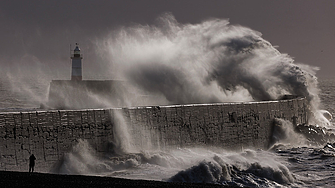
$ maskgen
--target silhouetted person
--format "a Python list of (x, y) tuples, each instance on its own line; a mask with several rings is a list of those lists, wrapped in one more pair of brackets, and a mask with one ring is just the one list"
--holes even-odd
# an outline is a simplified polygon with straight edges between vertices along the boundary
[(29, 158), (29, 162), (30, 160), (29, 165), (29, 172), (34, 172), (35, 161), (36, 159), (33, 153)]

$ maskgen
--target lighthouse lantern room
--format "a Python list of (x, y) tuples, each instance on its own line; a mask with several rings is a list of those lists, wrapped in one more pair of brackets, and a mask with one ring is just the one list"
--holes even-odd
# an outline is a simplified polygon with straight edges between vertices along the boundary
[(78, 45), (78, 43), (76, 43), (76, 46), (73, 52), (73, 54), (71, 54), (72, 63), (72, 67), (71, 80), (76, 81), (81, 81), (82, 79), (82, 57), (83, 59), (81, 52), (80, 54), (80, 49)]

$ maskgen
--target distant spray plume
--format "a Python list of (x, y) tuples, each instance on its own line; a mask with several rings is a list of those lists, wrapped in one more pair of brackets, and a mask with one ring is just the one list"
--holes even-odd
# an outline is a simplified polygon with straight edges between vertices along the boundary
[[(40, 70), (36, 69), (33, 74), (32, 71), (27, 70), (26, 72), (22, 70), (16, 70), (16, 73), (12, 73), (8, 71), (0, 76), (0, 80), (2, 79), (7, 81), (8, 85), (12, 95), (14, 95), (13, 99), (18, 100), (15, 103), (22, 100), (24, 102), (21, 102), (14, 107), (21, 107), (28, 108), (37, 107), (41, 104), (45, 103), (47, 99), (49, 85), (48, 76)], [(12, 108), (13, 103), (10, 103), (9, 108)], [(1, 106), (4, 107), (6, 106)]]
[(150, 94), (162, 96), (168, 103), (173, 104), (218, 102), (275, 100), (286, 94), (304, 96), (310, 101), (312, 110), (316, 111), (320, 102), (318, 95), (317, 80), (315, 76), (316, 67), (295, 64), (293, 59), (288, 54), (282, 54), (267, 41), (262, 38), (260, 33), (242, 26), (229, 24), (228, 20), (222, 19), (212, 19), (196, 24), (179, 24), (171, 14), (166, 14), (157, 19), (157, 25), (136, 25), (128, 27), (123, 27), (111, 34), (107, 39), (103, 40), (103, 46), (117, 71), (119, 77), (126, 79), (134, 86)]

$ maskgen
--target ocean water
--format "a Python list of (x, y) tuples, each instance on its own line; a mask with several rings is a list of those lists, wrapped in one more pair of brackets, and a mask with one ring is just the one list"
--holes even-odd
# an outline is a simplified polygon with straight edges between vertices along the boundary
[[(221, 148), (177, 148), (167, 151), (161, 151), (139, 148), (134, 148), (117, 155), (112, 153), (102, 158), (95, 155), (94, 149), (84, 140), (80, 140), (70, 153), (66, 154), (59, 166), (50, 172), (55, 173), (78, 174), (119, 177), (134, 179), (141, 179), (176, 182), (197, 182), (239, 186), (258, 187), (335, 187), (335, 146), (334, 142), (320, 143), (312, 142), (297, 133), (293, 133), (289, 136), (294, 139), (283, 139), (268, 150), (246, 150), (239, 152), (229, 152)], [(0, 79), (0, 111), (12, 111), (33, 110), (39, 107), (40, 103), (47, 100), (48, 82), (32, 82), (28, 80), (26, 83), (16, 82), (14, 84), (5, 79)], [(334, 98), (335, 94), (335, 78), (319, 79), (321, 107), (334, 115), (335, 109)], [(333, 133), (333, 129), (324, 130)], [(317, 129), (317, 124), (311, 127)], [(289, 122), (284, 125), (290, 127)], [(333, 120), (330, 127), (334, 125)]]

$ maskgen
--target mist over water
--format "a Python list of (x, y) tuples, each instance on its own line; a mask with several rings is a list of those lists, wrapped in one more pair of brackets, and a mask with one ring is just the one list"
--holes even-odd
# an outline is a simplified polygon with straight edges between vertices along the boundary
[(0, 90), (2, 96), (0, 102), (0, 111), (7, 111), (29, 109), (31, 110), (39, 108), (40, 104), (47, 102), (49, 90), (49, 80), (44, 77), (37, 74), (32, 76), (30, 75), (5, 73), (0, 75)]

